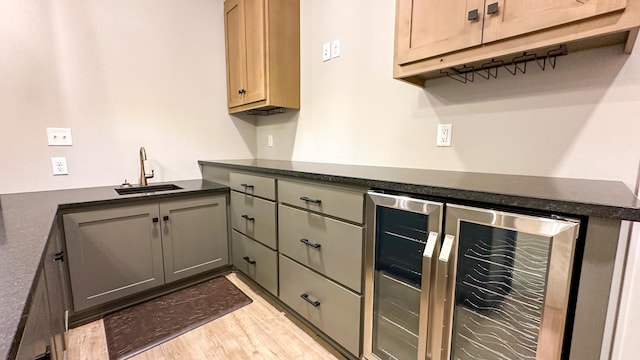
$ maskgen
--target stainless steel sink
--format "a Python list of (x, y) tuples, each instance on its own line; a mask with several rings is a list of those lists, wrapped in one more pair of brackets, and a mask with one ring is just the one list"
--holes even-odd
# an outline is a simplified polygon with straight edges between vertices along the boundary
[(124, 195), (144, 193), (149, 193), (163, 191), (178, 190), (182, 188), (174, 184), (159, 184), (157, 185), (139, 186), (125, 187), (115, 188), (115, 191), (120, 195)]

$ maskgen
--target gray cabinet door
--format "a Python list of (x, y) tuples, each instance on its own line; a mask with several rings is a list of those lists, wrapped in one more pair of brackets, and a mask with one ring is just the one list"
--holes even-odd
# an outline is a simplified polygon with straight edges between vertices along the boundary
[(64, 339), (66, 326), (65, 325), (65, 315), (67, 308), (65, 299), (62, 264), (65, 259), (62, 247), (61, 230), (56, 221), (51, 231), (43, 260), (43, 269), (45, 277), (47, 297), (49, 303), (51, 319), (51, 329), (53, 341), (52, 352), (56, 352), (54, 358), (63, 359), (66, 344)]
[(47, 299), (45, 279), (44, 272), (40, 272), (36, 280), (36, 284), (33, 291), (23, 335), (21, 339), (16, 358), (18, 360), (22, 360), (33, 359), (42, 357), (45, 353), (49, 353), (52, 359), (56, 359), (56, 353), (52, 347), (52, 343), (50, 325), (50, 312)]
[(74, 311), (78, 311), (161, 285), (164, 281), (160, 222), (154, 222), (159, 216), (157, 203), (67, 214), (63, 216), (64, 223)]
[(278, 295), (278, 267), (277, 252), (244, 235), (234, 229), (231, 236), (233, 263), (239, 270), (276, 296)]
[(164, 202), (160, 204), (162, 239), (164, 258), (165, 280), (169, 282), (184, 278), (228, 264), (227, 199), (226, 195), (211, 196)]

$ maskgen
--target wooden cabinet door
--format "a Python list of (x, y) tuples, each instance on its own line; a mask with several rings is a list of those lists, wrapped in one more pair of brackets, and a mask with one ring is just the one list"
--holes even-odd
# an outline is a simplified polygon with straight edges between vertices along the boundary
[(505, 0), (486, 0), (485, 12), (490, 5), (498, 3), (498, 11), (493, 14), (486, 13), (483, 38), (484, 43), (539, 30), (623, 9), (626, 7), (626, 0)]
[(246, 84), (243, 103), (247, 104), (259, 101), (266, 99), (266, 45), (265, 0), (243, 0), (245, 5), (244, 12), (245, 16), (246, 46)]
[(242, 90), (246, 87), (245, 83), (246, 59), (246, 46), (245, 25), (244, 0), (227, 0), (224, 3), (225, 19), (224, 17), (225, 26), (227, 81), (227, 87), (228, 103), (229, 107), (238, 106), (244, 104), (244, 98)]
[(157, 203), (131, 206), (69, 214), (63, 216), (68, 256), (67, 260), (69, 269), (74, 310), (78, 311), (164, 284), (164, 277), (160, 228)]
[[(396, 19), (396, 44), (395, 63), (400, 65), (481, 44), (484, 7), (484, 0), (449, 1), (435, 0), (397, 0)], [(468, 20), (469, 13), (475, 10), (479, 13), (476, 20)]]
[(266, 99), (266, 45), (265, 0), (228, 0), (224, 2), (225, 12), (225, 28), (226, 44), (227, 78), (228, 106), (233, 107), (260, 101)]
[(227, 199), (225, 195), (217, 195), (208, 197), (179, 200), (161, 203), (160, 207), (165, 276), (166, 283), (187, 277), (228, 264)]

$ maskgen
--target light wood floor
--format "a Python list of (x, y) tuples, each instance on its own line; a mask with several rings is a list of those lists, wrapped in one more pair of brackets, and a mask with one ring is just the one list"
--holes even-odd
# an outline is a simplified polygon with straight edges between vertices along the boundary
[[(346, 359), (338, 353), (309, 330), (294, 319), (292, 319), (275, 304), (260, 296), (261, 290), (244, 282), (239, 275), (232, 273), (226, 277), (252, 299), (252, 303), (180, 336), (146, 351), (132, 358), (136, 360), (205, 359)], [(103, 321), (99, 320), (71, 330), (68, 335), (68, 360), (108, 360), (108, 356)]]

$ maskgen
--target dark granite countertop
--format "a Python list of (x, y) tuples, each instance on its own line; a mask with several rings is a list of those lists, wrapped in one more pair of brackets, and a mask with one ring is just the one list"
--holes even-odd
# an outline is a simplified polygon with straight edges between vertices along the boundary
[(243, 160), (221, 160), (199, 161), (199, 165), (210, 165), (245, 171), (256, 171), (276, 176), (283, 176), (322, 181), (437, 197), (449, 201), (468, 201), (559, 213), (581, 215), (623, 220), (640, 221), (640, 201), (625, 184), (617, 181), (608, 181), (495, 174), (368, 166), (271, 160), (241, 159)]
[(148, 200), (161, 200), (193, 194), (215, 193), (229, 191), (227, 186), (203, 180), (187, 180), (171, 182), (184, 189), (151, 193), (119, 196), (112, 186), (0, 195), (0, 262), (2, 270), (0, 274), (0, 359), (8, 358), (15, 337), (22, 334), (23, 325), (20, 321), (27, 304), (31, 288), (39, 267), (40, 262), (56, 213), (60, 211), (69, 212), (92, 206), (103, 205), (123, 205)]

